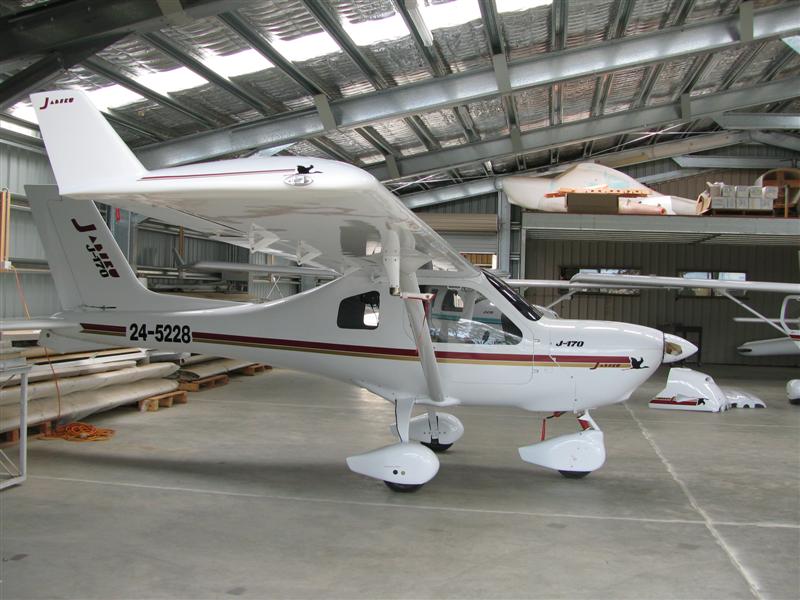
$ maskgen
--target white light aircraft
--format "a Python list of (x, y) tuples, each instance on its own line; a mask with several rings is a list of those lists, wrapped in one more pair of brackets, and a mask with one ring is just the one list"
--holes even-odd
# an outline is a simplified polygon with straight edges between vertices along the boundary
[[(576, 414), (581, 430), (518, 449), (523, 460), (578, 478), (600, 467), (605, 461), (603, 434), (589, 414), (590, 409), (624, 401), (664, 362), (679, 361), (697, 350), (689, 341), (640, 325), (598, 321), (557, 319), (536, 311), (501, 280), (472, 266), (372, 177), (354, 166), (326, 160), (281, 156), (229, 160), (147, 171), (82, 92), (70, 90), (35, 94), (31, 96), (58, 186), (27, 186), (27, 193), (49, 262), (63, 311), (43, 323), (42, 343), (55, 348), (63, 339), (220, 355), (315, 373), (360, 386), (395, 404), (397, 443), (347, 459), (351, 470), (383, 481), (396, 491), (413, 491), (434, 477), (440, 466), (436, 455), (461, 438), (463, 425), (443, 408), (462, 405), (514, 406), (527, 410)], [(336, 271), (340, 277), (313, 290), (264, 304), (247, 304), (155, 294), (140, 284), (91, 201), (96, 200), (211, 233), (230, 242), (291, 258), (304, 267)], [(426, 411), (412, 418), (415, 405)]]

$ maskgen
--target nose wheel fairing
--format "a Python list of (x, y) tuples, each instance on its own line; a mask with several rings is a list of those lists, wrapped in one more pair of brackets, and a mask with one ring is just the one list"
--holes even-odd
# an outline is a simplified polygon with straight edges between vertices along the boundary
[[(582, 430), (578, 432), (559, 436), (545, 440), (545, 433), (544, 420), (542, 431), (542, 441), (518, 449), (520, 457), (526, 462), (561, 472), (565, 476), (571, 478), (578, 478), (598, 469), (604, 464), (606, 456), (603, 433), (586, 411), (577, 416), (580, 425)], [(554, 413), (554, 417), (560, 416), (560, 413)]]

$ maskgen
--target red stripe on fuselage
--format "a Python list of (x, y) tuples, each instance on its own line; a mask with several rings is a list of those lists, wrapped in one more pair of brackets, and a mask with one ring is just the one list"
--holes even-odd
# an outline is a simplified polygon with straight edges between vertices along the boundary
[[(274, 346), (303, 351), (322, 351), (379, 355), (390, 357), (409, 357), (414, 358), (418, 356), (417, 350), (412, 348), (394, 348), (275, 338), (268, 338), (197, 331), (192, 334), (194, 342), (226, 343), (259, 346)], [(629, 363), (629, 357), (617, 356), (548, 355), (540, 355), (505, 353), (487, 353), (446, 351), (440, 350), (435, 353), (438, 359), (451, 359), (491, 361), (505, 362), (509, 361), (524, 362), (585, 363)], [(127, 329), (123, 326), (81, 323), (83, 328), (93, 330), (93, 332), (126, 333)]]

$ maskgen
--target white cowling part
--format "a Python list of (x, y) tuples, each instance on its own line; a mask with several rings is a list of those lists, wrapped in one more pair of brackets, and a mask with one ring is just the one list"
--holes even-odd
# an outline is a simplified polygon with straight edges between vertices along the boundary
[(519, 455), (524, 461), (544, 467), (562, 471), (590, 472), (599, 468), (604, 464), (606, 456), (603, 431), (588, 429), (580, 432), (556, 437), (524, 447), (519, 448)]
[(790, 402), (794, 404), (796, 403), (800, 403), (800, 379), (795, 379), (789, 381), (786, 386), (786, 390), (787, 396)]
[(429, 449), (416, 442), (406, 442), (387, 446), (362, 454), (346, 458), (348, 467), (354, 472), (380, 480), (394, 483), (412, 485), (421, 485), (431, 480), (439, 470), (439, 461), (435, 454)]
[(764, 408), (765, 404), (761, 399), (749, 393), (738, 389), (722, 388), (707, 374), (686, 368), (672, 368), (669, 373), (666, 387), (661, 391), (649, 403), (650, 408), (712, 412), (719, 412), (727, 410), (732, 407), (745, 408)]
[[(464, 432), (464, 426), (458, 418), (448, 413), (436, 412), (438, 431), (436, 437), (440, 444), (452, 444), (461, 438)], [(428, 414), (427, 413), (411, 418), (409, 426), (409, 436), (410, 440), (420, 442), (429, 443), (433, 440)], [(396, 435), (398, 434), (396, 425), (392, 425), (389, 430)]]

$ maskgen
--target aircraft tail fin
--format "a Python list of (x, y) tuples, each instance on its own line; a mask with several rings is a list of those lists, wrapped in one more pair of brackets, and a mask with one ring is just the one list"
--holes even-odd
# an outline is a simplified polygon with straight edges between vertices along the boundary
[(59, 299), (64, 310), (112, 309), (134, 311), (175, 311), (228, 306), (229, 302), (157, 294), (146, 289), (137, 278), (95, 205), (92, 201), (70, 199), (60, 196), (55, 186), (32, 186), (26, 186), (26, 192), (32, 211), (33, 217), (43, 243)]
[(146, 170), (98, 109), (94, 106), (86, 93), (79, 90), (61, 90), (32, 94), (30, 98), (35, 111), (45, 145), (61, 194), (67, 195), (96, 190), (113, 189), (117, 184), (135, 181), (145, 174)]

